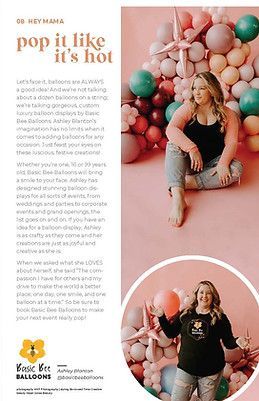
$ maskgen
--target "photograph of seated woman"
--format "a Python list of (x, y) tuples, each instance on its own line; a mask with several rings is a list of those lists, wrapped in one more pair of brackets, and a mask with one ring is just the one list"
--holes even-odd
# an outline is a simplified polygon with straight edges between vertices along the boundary
[(174, 317), (172, 321), (167, 319), (162, 308), (151, 305), (150, 310), (153, 315), (158, 317), (162, 329), (168, 338), (174, 338), (180, 334), (181, 336), (181, 344), (178, 359), (177, 371), (172, 392), (172, 401), (188, 401), (197, 387), (198, 396), (201, 401), (213, 401), (220, 382), (225, 364), (224, 352), (221, 344), (221, 340), (227, 349), (233, 349), (239, 347), (242, 349), (248, 349), (249, 345), (249, 339), (244, 337), (234, 338), (232, 332), (231, 325), (227, 317), (220, 306), (221, 301), (218, 293), (214, 285), (209, 281), (201, 281), (194, 290), (193, 299), (190, 306)]
[(184, 220), (184, 211), (186, 207), (185, 194), (186, 189), (196, 190), (205, 189), (214, 189), (228, 186), (235, 182), (239, 181), (242, 171), (242, 164), (234, 158), (237, 149), (239, 123), (235, 112), (224, 105), (224, 96), (219, 81), (211, 72), (203, 72), (196, 75), (191, 86), (192, 95), (189, 102), (184, 104), (177, 109), (168, 125), (166, 133), (169, 140), (167, 144), (165, 165), (169, 191), (172, 196), (172, 206), (169, 217), (169, 222), (176, 227), (180, 227)]

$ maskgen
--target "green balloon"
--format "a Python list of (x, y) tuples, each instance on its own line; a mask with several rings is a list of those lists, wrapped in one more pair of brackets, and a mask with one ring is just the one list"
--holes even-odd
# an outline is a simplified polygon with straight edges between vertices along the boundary
[(144, 97), (148, 97), (152, 95), (156, 87), (156, 81), (154, 77), (149, 71), (143, 70), (138, 70), (134, 72), (133, 73), (130, 78), (130, 84), (129, 82), (130, 90), (137, 96)]
[(259, 21), (257, 17), (253, 15), (248, 14), (241, 17), (237, 22), (235, 26), (235, 31), (236, 37), (240, 39), (243, 42), (247, 42), (251, 41), (256, 38), (259, 33)]
[(240, 108), (242, 112), (246, 115), (259, 115), (259, 89), (255, 88), (249, 88), (241, 95), (239, 103)]
[(176, 101), (171, 103), (167, 106), (165, 113), (165, 117), (169, 123), (174, 113), (183, 103), (179, 102), (180, 101)]
[(149, 386), (146, 386), (144, 387), (146, 390), (147, 391), (154, 396), (158, 398), (158, 395), (157, 391), (153, 388)]
[(224, 399), (228, 395), (229, 389), (229, 384), (227, 380), (223, 377), (222, 377), (220, 382), (216, 393), (215, 400), (220, 401)]

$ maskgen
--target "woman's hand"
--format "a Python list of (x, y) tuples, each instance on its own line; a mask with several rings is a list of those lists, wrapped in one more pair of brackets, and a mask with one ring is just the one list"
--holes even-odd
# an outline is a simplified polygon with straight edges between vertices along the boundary
[(192, 169), (197, 172), (202, 171), (203, 167), (203, 162), (202, 157), (198, 149), (194, 149), (189, 152), (189, 154), (191, 161), (191, 169)]
[(217, 166), (213, 172), (212, 171), (211, 176), (218, 174), (219, 180), (222, 186), (225, 186), (229, 184), (229, 180), (231, 179), (231, 173), (229, 169), (230, 168), (225, 166), (219, 165), (217, 165)]
[(236, 343), (240, 348), (246, 351), (248, 351), (250, 348), (250, 337), (242, 337), (242, 336), (237, 338)]
[(154, 307), (154, 305), (150, 305), (150, 313), (155, 316), (158, 317), (159, 317), (163, 316), (164, 312), (163, 308), (159, 306), (160, 307), (155, 308), (157, 307)]

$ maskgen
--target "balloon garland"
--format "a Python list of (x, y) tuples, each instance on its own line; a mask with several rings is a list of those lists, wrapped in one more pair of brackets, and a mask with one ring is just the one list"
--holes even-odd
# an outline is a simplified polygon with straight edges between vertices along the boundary
[[(151, 394), (164, 401), (170, 401), (172, 389), (176, 372), (176, 363), (170, 362), (177, 357), (178, 352), (179, 338), (171, 339), (167, 338), (160, 326), (157, 318), (151, 315), (149, 308), (150, 302), (144, 301), (143, 307), (137, 306), (129, 310), (125, 316), (126, 324), (121, 331), (122, 348), (125, 359), (131, 372), (139, 383)], [(221, 381), (216, 394), (215, 400), (221, 401), (238, 391), (248, 380), (257, 366), (257, 359), (259, 355), (259, 346), (251, 348), (249, 351), (244, 351), (239, 348), (231, 350), (224, 349), (226, 363)], [(162, 290), (155, 294), (152, 300), (152, 304), (157, 305), (162, 305), (169, 319), (178, 312), (186, 308), (190, 303), (190, 298), (183, 289), (174, 288), (173, 290)], [(197, 397), (194, 394), (191, 401), (197, 401)], [(246, 336), (250, 337), (248, 331)]]
[(149, 50), (151, 59), (143, 63), (142, 68), (133, 72), (128, 83), (123, 82), (121, 91), (122, 113), (122, 163), (128, 163), (136, 160), (141, 153), (151, 149), (155, 146), (165, 150), (167, 139), (165, 130), (174, 112), (183, 102), (187, 102), (191, 95), (190, 86), (193, 76), (197, 73), (204, 71), (210, 71), (215, 74), (221, 84), (227, 106), (236, 112), (240, 118), (240, 125), (239, 140), (244, 142), (248, 149), (253, 152), (259, 151), (259, 55), (249, 64), (247, 60), (251, 50), (249, 42), (257, 38), (259, 31), (259, 19), (253, 15), (243, 15), (235, 24), (231, 21), (224, 7), (206, 7), (192, 15), (186, 11), (178, 12), (174, 6), (173, 11), (173, 21), (161, 24), (157, 29), (157, 40), (151, 44)]

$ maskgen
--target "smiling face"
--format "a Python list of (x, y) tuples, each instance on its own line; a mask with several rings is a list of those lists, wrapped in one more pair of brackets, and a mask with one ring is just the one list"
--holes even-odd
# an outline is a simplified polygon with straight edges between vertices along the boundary
[(198, 307), (202, 309), (210, 309), (213, 300), (213, 296), (212, 292), (210, 288), (207, 284), (204, 284), (200, 286), (197, 293), (197, 297)]
[(193, 96), (195, 101), (198, 105), (202, 105), (211, 104), (212, 97), (210, 92), (205, 82), (202, 78), (199, 77), (195, 79), (193, 83), (192, 90)]

